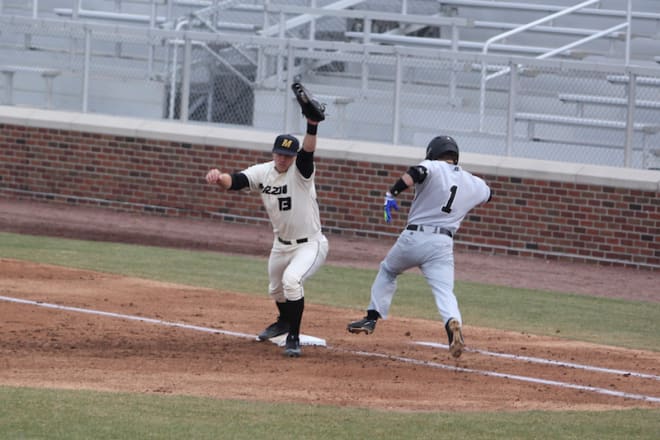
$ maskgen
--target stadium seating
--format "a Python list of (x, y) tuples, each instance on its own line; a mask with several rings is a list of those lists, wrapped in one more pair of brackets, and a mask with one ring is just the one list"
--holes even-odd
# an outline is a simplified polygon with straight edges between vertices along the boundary
[[(637, 77), (635, 132), (645, 135), (651, 144), (660, 144), (654, 125), (659, 98), (653, 90), (660, 84), (660, 1), (638, 0), (633, 11), (628, 54), (625, 1), (603, 0), (561, 16), (579, 0), (494, 1), (490, 0), (315, 0), (317, 9), (310, 9), (310, 1), (184, 0), (86, 0), (76, 10), (55, 0), (34, 2), (0, 2), (0, 19), (7, 30), (0, 35), (0, 64), (35, 68), (4, 73), (4, 103), (34, 103), (39, 93), (46, 105), (67, 110), (84, 108), (107, 113), (125, 112), (146, 117), (180, 117), (209, 122), (250, 124), (259, 129), (276, 130), (294, 128), (289, 105), (281, 99), (283, 83), (299, 77), (325, 98), (333, 115), (327, 121), (331, 135), (415, 145), (432, 132), (442, 131), (461, 137), (469, 149), (489, 134), (495, 155), (512, 149), (502, 143), (509, 139), (516, 143), (516, 154), (538, 153), (540, 141), (552, 146), (565, 140), (537, 134), (539, 124), (571, 127), (577, 152), (580, 128), (623, 131), (628, 102), (624, 62), (649, 69)], [(511, 105), (508, 75), (511, 62), (520, 65), (520, 90)], [(190, 71), (181, 68), (185, 42), (180, 33), (161, 34), (156, 32), (193, 32)], [(96, 39), (89, 43), (93, 54), (87, 62), (81, 57), (85, 38), (80, 23), (88, 23)], [(22, 77), (40, 70), (59, 73), (51, 76), (44, 74), (47, 89)], [(507, 118), (530, 129), (507, 135)], [(286, 48), (281, 38), (309, 43), (306, 48)], [(87, 95), (77, 97), (86, 74), (91, 88)], [(558, 17), (521, 31), (526, 24), (554, 15)], [(586, 155), (574, 154), (566, 160), (589, 160)], [(189, 100), (180, 100), (187, 80)], [(297, 61), (287, 66), (286, 55), (296, 55)], [(190, 104), (186, 113), (177, 108), (181, 102)], [(481, 70), (488, 72), (485, 84), (481, 82)], [(32, 24), (17, 18), (33, 16)], [(645, 166), (639, 155), (634, 166)]]

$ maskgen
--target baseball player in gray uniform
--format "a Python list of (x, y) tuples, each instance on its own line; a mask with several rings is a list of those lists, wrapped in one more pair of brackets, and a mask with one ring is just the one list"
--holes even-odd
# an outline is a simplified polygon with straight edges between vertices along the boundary
[(206, 176), (207, 183), (216, 184), (227, 190), (238, 190), (248, 188), (261, 194), (263, 203), (273, 227), (274, 239), (268, 263), (269, 292), (279, 311), (278, 319), (257, 336), (262, 341), (287, 333), (284, 353), (291, 357), (301, 356), (299, 335), (304, 306), (304, 281), (315, 273), (325, 261), (328, 251), (328, 242), (322, 232), (314, 179), (315, 174), (314, 157), (317, 141), (318, 122), (308, 119), (306, 132), (301, 150), (297, 138), (286, 133), (276, 137), (272, 150), (273, 161), (257, 164), (237, 173), (223, 173), (216, 169), (211, 169)]
[(408, 217), (408, 223), (383, 261), (371, 289), (371, 300), (364, 318), (347, 325), (348, 332), (370, 334), (374, 331), (378, 318), (386, 319), (397, 287), (396, 283), (398, 275), (413, 267), (419, 267), (431, 288), (439, 313), (443, 320), (448, 337), (450, 354), (457, 359), (465, 348), (462, 330), (462, 318), (454, 291), (454, 269), (453, 238), (464, 218), (471, 209), (490, 200), (491, 190), (484, 180), (473, 175), (458, 166), (459, 154), (458, 144), (450, 136), (438, 136), (431, 140), (426, 149), (426, 158), (418, 165), (410, 167), (385, 195), (384, 214), (386, 222), (391, 222), (391, 210), (399, 210), (395, 197), (402, 191), (414, 185), (415, 194)]

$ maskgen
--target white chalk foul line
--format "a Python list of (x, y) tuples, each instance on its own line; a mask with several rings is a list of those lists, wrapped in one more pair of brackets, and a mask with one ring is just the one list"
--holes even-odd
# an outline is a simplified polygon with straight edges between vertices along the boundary
[(3, 296), (0, 296), (0, 300), (23, 304), (33, 305), (41, 307), (82, 313), (116, 318), (162, 325), (170, 327), (174, 327), (219, 334), (244, 338), (256, 339), (256, 336), (244, 333), (223, 330), (181, 323), (163, 321), (158, 319), (148, 318), (138, 316), (115, 313), (75, 307), (64, 306), (55, 304)]
[[(41, 307), (95, 315), (149, 323), (210, 333), (252, 339), (257, 339), (256, 335), (249, 334), (187, 324), (174, 322), (170, 322), (157, 319), (95, 310), (60, 305), (38, 301), (28, 300), (4, 296), (0, 296), (0, 300), (11, 302), (38, 306)], [(326, 346), (326, 340), (307, 335), (300, 334), (300, 341), (302, 345), (315, 345)], [(269, 340), (279, 346), (284, 346), (284, 338), (274, 338)]]
[(378, 353), (359, 351), (355, 351), (350, 353), (365, 356), (383, 358), (423, 366), (453, 371), (468, 373), (532, 383), (591, 392), (606, 395), (651, 402), (660, 403), (660, 398), (651, 396), (623, 392), (590, 386), (586, 386), (570, 383), (548, 380), (537, 378), (496, 372), (492, 371), (471, 369), (415, 359)]
[[(645, 379), (660, 380), (660, 376), (623, 370), (611, 369), (600, 367), (574, 363), (566, 362), (534, 357), (516, 355), (512, 354), (487, 351), (485, 350), (466, 348), (464, 351), (477, 353), (490, 356), (525, 361), (533, 363), (545, 364), (585, 370), (611, 374), (636, 377)], [(418, 341), (414, 344), (425, 346), (448, 349), (449, 345), (431, 342)]]
[[(660, 403), (660, 398), (656, 397), (622, 392), (599, 388), (530, 377), (493, 372), (493, 371), (471, 369), (415, 359), (378, 353), (359, 351), (349, 351), (341, 349), (333, 349), (362, 356), (383, 358), (412, 364), (453, 371), (478, 374), (480, 375), (534, 383), (592, 392), (607, 395), (651, 402)], [(254, 335), (180, 323), (163, 321), (156, 319), (74, 307), (4, 296), (0, 296), (0, 300), (21, 304), (25, 304), (48, 308), (123, 319), (205, 332), (245, 338), (254, 339)]]

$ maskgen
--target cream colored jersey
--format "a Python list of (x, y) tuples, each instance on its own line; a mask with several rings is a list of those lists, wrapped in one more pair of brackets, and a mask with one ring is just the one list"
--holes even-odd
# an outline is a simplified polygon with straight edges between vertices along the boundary
[(273, 227), (274, 234), (285, 240), (294, 240), (312, 237), (321, 232), (321, 225), (314, 181), (315, 171), (309, 178), (305, 178), (299, 171), (295, 163), (284, 173), (280, 173), (276, 170), (274, 161), (251, 166), (242, 172), (248, 179), (251, 190), (260, 192), (265, 207)]

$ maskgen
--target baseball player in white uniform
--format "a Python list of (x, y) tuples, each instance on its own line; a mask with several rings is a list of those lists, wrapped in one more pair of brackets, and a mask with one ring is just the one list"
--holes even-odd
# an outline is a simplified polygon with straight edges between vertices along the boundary
[(444, 322), (449, 341), (449, 351), (454, 358), (460, 357), (464, 348), (462, 328), (462, 318), (454, 291), (454, 268), (453, 239), (462, 221), (470, 210), (490, 200), (491, 190), (484, 180), (473, 175), (458, 166), (459, 152), (457, 144), (450, 136), (438, 136), (431, 140), (426, 149), (426, 158), (418, 165), (409, 168), (385, 195), (384, 214), (386, 222), (391, 222), (391, 209), (398, 210), (395, 197), (410, 186), (414, 186), (415, 194), (408, 217), (408, 223), (383, 261), (371, 289), (371, 300), (364, 318), (347, 325), (348, 332), (370, 334), (374, 331), (378, 318), (386, 319), (396, 290), (397, 277), (406, 270), (415, 267), (420, 268), (432, 291), (438, 311)]
[(325, 261), (328, 251), (328, 242), (322, 231), (315, 187), (314, 153), (316, 148), (318, 123), (308, 119), (306, 132), (301, 150), (298, 139), (286, 133), (276, 137), (272, 150), (273, 161), (257, 164), (237, 173), (224, 173), (212, 168), (206, 175), (206, 181), (229, 190), (240, 190), (244, 188), (259, 192), (273, 227), (274, 239), (268, 263), (269, 292), (279, 311), (278, 319), (257, 336), (262, 341), (287, 333), (284, 353), (293, 358), (301, 355), (299, 336), (304, 307), (304, 281), (315, 273)]

